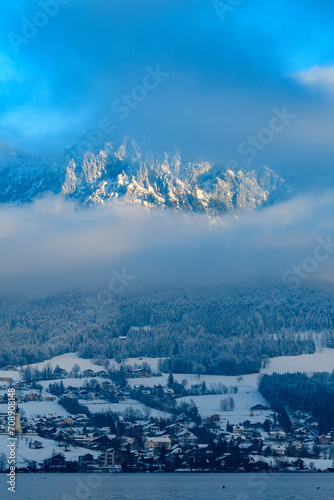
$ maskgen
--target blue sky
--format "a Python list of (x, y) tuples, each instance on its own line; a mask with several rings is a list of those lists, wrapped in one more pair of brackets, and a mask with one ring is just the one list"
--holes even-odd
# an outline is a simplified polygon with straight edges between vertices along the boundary
[[(243, 161), (237, 147), (251, 135), (255, 135), (270, 122), (274, 108), (282, 110), (285, 105), (297, 118), (258, 155), (256, 161), (283, 171), (327, 169), (333, 153), (332, 138), (334, 79), (330, 70), (334, 65), (334, 4), (329, 1), (296, 0), (292, 2), (267, 0), (221, 1), (221, 7), (224, 3), (239, 4), (221, 16), (211, 1), (135, 0), (60, 0), (54, 16), (46, 15), (46, 23), (24, 42), (15, 36), (21, 36), (27, 20), (34, 23), (42, 9), (42, 4), (54, 4), (57, 0), (17, 0), (0, 6), (1, 37), (0, 41), (1, 141), (32, 152), (56, 152), (79, 141), (84, 130), (95, 128), (103, 117), (114, 121), (115, 131), (108, 139), (117, 139), (125, 133), (131, 134), (155, 150), (179, 148), (188, 156), (197, 159), (202, 157), (223, 163), (232, 160)], [(110, 109), (110, 104), (142, 83), (148, 68), (158, 66), (170, 75), (122, 121)]]
[[(314, 176), (331, 173), (334, 150), (333, 131), (334, 103), (334, 1), (294, 0), (221, 0), (220, 6), (231, 2), (224, 15), (208, 0), (13, 0), (0, 4), (0, 90), (0, 142), (31, 152), (60, 152), (79, 141), (85, 130), (98, 128), (103, 120), (113, 124), (113, 131), (105, 135), (106, 140), (120, 140), (123, 134), (130, 134), (156, 152), (178, 148), (188, 160), (208, 159), (225, 166), (232, 161), (251, 168), (266, 164), (285, 176), (295, 176), (313, 186)], [(331, 193), (311, 194), (237, 219), (229, 216), (218, 231), (209, 231), (204, 220), (198, 218), (187, 229), (182, 218), (169, 228), (135, 207), (120, 210), (113, 206), (87, 211), (77, 211), (64, 201), (44, 199), (28, 206), (1, 210), (1, 232), (10, 234), (2, 246), (0, 291), (36, 291), (109, 281), (110, 269), (125, 269), (145, 282), (146, 275), (159, 282), (193, 282), (214, 283), (218, 281), (280, 275), (313, 254), (317, 237), (333, 233), (333, 197)], [(141, 92), (143, 87), (146, 95), (123, 113), (115, 112), (125, 95)], [(329, 260), (319, 267), (319, 277), (333, 276), (333, 261)], [(165, 75), (155, 86), (151, 74), (158, 69)], [(119, 240), (130, 250), (120, 255)], [(145, 91), (144, 82), (149, 82), (150, 90)]]

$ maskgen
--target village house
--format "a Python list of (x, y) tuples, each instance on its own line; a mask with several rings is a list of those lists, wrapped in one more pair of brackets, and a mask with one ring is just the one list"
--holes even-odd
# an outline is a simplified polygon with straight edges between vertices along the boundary
[(96, 438), (91, 441), (90, 446), (93, 449), (98, 449), (104, 451), (111, 449), (113, 443), (111, 442), (113, 437), (112, 435), (103, 435), (101, 436)]
[(270, 446), (271, 450), (273, 454), (273, 455), (284, 456), (286, 453), (286, 449), (284, 445), (278, 444), (274, 444)]
[(151, 433), (153, 433), (153, 434), (161, 431), (161, 430), (160, 426), (156, 423), (151, 423), (153, 424), (148, 424), (148, 425), (144, 427), (144, 431)]
[(72, 436), (72, 438), (74, 441), (76, 445), (89, 447), (94, 438), (85, 434), (76, 434)]
[(68, 426), (73, 426), (74, 422), (74, 419), (70, 417), (68, 418), (63, 418), (58, 420), (57, 424), (59, 427)]
[(298, 460), (292, 462), (291, 464), (295, 469), (299, 470), (303, 470), (305, 469), (305, 465), (304, 461), (301, 458), (297, 459)]
[(98, 462), (100, 466), (110, 466), (121, 465), (126, 461), (124, 460), (129, 460), (131, 457), (131, 453), (124, 450), (115, 449), (113, 448), (101, 454), (98, 459)]
[(44, 469), (47, 470), (54, 471), (58, 471), (65, 470), (66, 468), (66, 460), (65, 458), (62, 454), (58, 454), (44, 460), (41, 465), (43, 465)]
[(6, 371), (17, 371), (17, 367), (13, 365), (8, 365), (3, 369)]
[(58, 367), (54, 370), (54, 374), (55, 378), (66, 378), (66, 377), (68, 374), (68, 372), (64, 369)]
[(142, 368), (143, 369), (134, 370), (133, 372), (133, 376), (139, 378), (148, 377), (150, 374), (149, 370)]
[(110, 388), (111, 387), (111, 383), (107, 381), (105, 381), (100, 384), (100, 388), (105, 390)]
[(263, 411), (268, 410), (268, 407), (265, 406), (261, 404), (257, 404), (257, 405), (251, 407), (251, 410), (254, 411)]
[(87, 454), (79, 456), (78, 458), (78, 462), (80, 466), (81, 467), (85, 467), (94, 465), (97, 462), (92, 454), (88, 453)]
[(327, 445), (331, 443), (331, 435), (321, 435), (319, 438), (319, 440), (320, 444), (325, 445)]
[(309, 432), (307, 428), (303, 427), (301, 427), (296, 430), (295, 431), (295, 438), (303, 440)]
[(187, 428), (187, 426), (185, 426), (180, 423), (176, 423), (176, 424), (169, 425), (166, 427), (166, 431), (170, 432), (176, 435), (177, 434), (181, 432), (184, 428)]
[(285, 434), (284, 430), (280, 429), (280, 430), (274, 433), (273, 438), (277, 441), (285, 441), (286, 439), (286, 432)]
[(147, 437), (144, 442), (144, 445), (145, 449), (160, 448), (164, 448), (168, 450), (171, 448), (171, 439), (168, 437), (163, 436), (161, 437)]
[(215, 414), (213, 415), (212, 415), (206, 418), (210, 422), (216, 422), (216, 423), (220, 422), (221, 418), (219, 414)]
[(197, 443), (198, 439), (194, 434), (189, 431), (189, 430), (186, 429), (176, 435), (178, 436), (176, 436), (181, 446), (191, 446)]
[(78, 414), (76, 417), (76, 425), (78, 426), (85, 425), (89, 423), (89, 418), (84, 414)]
[(39, 395), (35, 393), (31, 393), (33, 394), (27, 394), (25, 397), (26, 400), (29, 401), (39, 401)]

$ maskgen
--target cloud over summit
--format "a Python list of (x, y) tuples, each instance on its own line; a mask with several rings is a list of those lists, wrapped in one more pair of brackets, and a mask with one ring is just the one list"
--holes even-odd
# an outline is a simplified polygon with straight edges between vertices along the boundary
[[(178, 286), (226, 283), (260, 279), (265, 276), (271, 276), (280, 280), (283, 273), (313, 255), (318, 237), (334, 239), (333, 208), (333, 193), (329, 192), (321, 198), (301, 198), (256, 212), (244, 214), (240, 217), (226, 216), (221, 221), (213, 222), (202, 216), (196, 215), (186, 216), (172, 212), (158, 210), (151, 213), (139, 207), (113, 204), (102, 207), (78, 210), (70, 203), (54, 197), (49, 197), (22, 207), (2, 207), (0, 211), (0, 233), (9, 235), (1, 240), (0, 253), (1, 293), (18, 293), (31, 294), (48, 293), (79, 287), (107, 287), (114, 271), (122, 275), (123, 268), (128, 275), (136, 277), (129, 286)], [(330, 256), (309, 278), (318, 277), (333, 278), (334, 257)]]

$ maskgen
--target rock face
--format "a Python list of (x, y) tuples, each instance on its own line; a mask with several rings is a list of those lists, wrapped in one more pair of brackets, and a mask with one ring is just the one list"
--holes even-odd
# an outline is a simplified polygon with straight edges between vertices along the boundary
[(166, 153), (156, 157), (149, 151), (143, 151), (133, 140), (116, 147), (111, 142), (105, 143), (104, 147), (94, 151), (80, 152), (80, 148), (74, 147), (67, 150), (60, 156), (27, 155), (5, 147), (0, 148), (0, 202), (20, 204), (31, 201), (38, 196), (51, 192), (75, 201), (79, 205), (94, 205), (103, 204), (114, 199), (121, 203), (139, 204), (150, 208), (159, 207), (203, 213), (213, 216), (240, 211), (249, 211), (265, 205), (276, 203), (289, 195), (290, 189), (284, 180), (267, 167), (246, 171), (238, 168), (223, 170), (207, 162), (193, 163), (183, 161), (179, 153), (170, 156)]

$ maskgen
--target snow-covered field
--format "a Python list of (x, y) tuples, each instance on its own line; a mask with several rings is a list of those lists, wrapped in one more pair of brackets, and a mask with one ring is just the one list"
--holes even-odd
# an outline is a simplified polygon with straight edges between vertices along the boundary
[[(11, 378), (13, 381), (18, 382), (20, 379), (20, 375), (19, 371), (10, 371), (0, 370), (0, 378)], [(0, 381), (0, 386), (5, 384), (5, 382)]]
[[(87, 406), (91, 413), (95, 413), (105, 411), (110, 411), (119, 413), (123, 413), (126, 409), (131, 407), (135, 410), (139, 410), (144, 411), (146, 407), (138, 401), (132, 399), (128, 399), (127, 401), (116, 403), (103, 402), (102, 400), (98, 400), (93, 402), (89, 402), (82, 400), (78, 400), (82, 405)], [(160, 418), (169, 417), (169, 414), (155, 409), (150, 409), (150, 416)]]
[[(237, 406), (233, 412), (221, 412), (219, 408), (220, 400), (231, 395), (221, 395), (190, 396), (183, 399), (188, 401), (193, 398), (202, 416), (206, 417), (215, 413), (220, 414), (223, 422), (238, 423), (248, 419), (252, 422), (264, 421), (267, 411), (256, 412), (251, 416), (251, 407), (257, 404), (266, 404), (257, 389), (259, 374), (244, 375), (239, 381), (237, 376), (202, 375), (199, 380), (196, 374), (175, 374), (174, 378), (180, 382), (186, 378), (188, 387), (205, 381), (208, 388), (221, 383), (228, 387), (233, 386), (238, 386), (238, 394), (231, 394)], [(334, 349), (324, 348), (311, 355), (291, 356), (273, 358), (267, 367), (261, 370), (261, 373), (280, 373), (302, 371), (310, 373), (316, 371), (326, 371), (331, 372), (334, 368)], [(79, 358), (75, 352), (55, 357), (50, 360), (34, 365), (40, 368), (49, 363), (53, 368), (57, 365), (69, 372), (76, 362), (82, 370), (89, 369), (97, 371), (102, 367), (93, 363), (93, 361)], [(25, 411), (28, 418), (37, 415), (52, 414), (56, 413), (62, 417), (68, 414), (57, 402), (30, 402), (19, 404)], [(142, 405), (137, 401), (130, 400), (120, 403), (82, 402), (93, 412), (108, 410), (122, 412), (130, 406), (136, 409), (142, 409)], [(133, 378), (128, 380), (130, 386), (143, 385), (152, 387), (159, 384), (166, 385), (168, 376), (166, 373), (159, 377), (141, 378)], [(134, 365), (139, 365), (146, 361), (151, 366), (152, 370), (157, 371), (158, 358), (132, 358), (125, 361), (125, 364)], [(64, 385), (78, 387), (84, 385), (87, 379), (81, 378), (68, 378), (63, 380)], [(12, 378), (19, 381), (20, 371), (1, 371), (0, 376)], [(152, 409), (151, 416), (163, 417), (164, 413)], [(45, 391), (51, 381), (40, 382)], [(0, 412), (7, 412), (7, 405), (0, 405)], [(104, 379), (97, 377), (93, 379), (101, 383)], [(111, 365), (116, 363), (111, 360)]]
[[(308, 355), (276, 357), (271, 359), (267, 368), (261, 370), (261, 373), (271, 373), (276, 372), (281, 373), (301, 371), (304, 372), (326, 371), (331, 372), (334, 368), (334, 349), (323, 348), (318, 350), (315, 354)], [(28, 366), (41, 368), (49, 364), (54, 368), (58, 365), (69, 372), (75, 363), (79, 365), (81, 370), (91, 369), (97, 371), (104, 368), (100, 365), (95, 364), (93, 360), (79, 358), (76, 353), (69, 353), (49, 359), (43, 362), (30, 365)], [(151, 369), (156, 372), (158, 371), (158, 363), (160, 358), (136, 357), (138, 358), (129, 358), (125, 360), (124, 365), (142, 365), (144, 362), (150, 365)], [(18, 372), (12, 371), (0, 371), (0, 377), (11, 377), (17, 381), (19, 377)], [(196, 375), (189, 375), (182, 375), (192, 383), (196, 382)], [(210, 376), (202, 376), (201, 380), (218, 380), (219, 376), (211, 376), (212, 378), (206, 379)], [(110, 365), (119, 368), (120, 364), (113, 359), (110, 359)], [(133, 384), (138, 383), (139, 378), (130, 380)], [(165, 376), (159, 380), (165, 380)], [(154, 378), (151, 380), (158, 380)]]
[[(97, 364), (92, 360), (80, 358), (76, 353), (68, 353), (63, 355), (57, 356), (45, 361), (39, 363), (35, 363), (27, 366), (34, 368), (42, 369), (44, 366), (49, 365), (54, 369), (57, 365), (61, 368), (66, 370), (66, 371), (70, 372), (73, 366), (77, 363), (82, 371), (88, 369), (90, 369), (96, 372), (97, 371), (104, 369), (103, 366)], [(146, 362), (150, 366), (152, 371), (158, 371), (158, 363), (160, 358), (136, 357), (138, 358), (130, 358), (125, 360), (125, 365), (137, 365), (139, 366)], [(120, 368), (121, 364), (116, 362), (115, 359), (109, 359), (110, 366), (115, 366), (116, 370)], [(14, 372), (2, 372), (8, 375), (2, 375), (5, 376), (12, 376), (8, 373), (16, 373)]]
[[(266, 405), (266, 402), (262, 396), (256, 390), (248, 391), (243, 391), (239, 390), (238, 394), (224, 395), (220, 394), (216, 395), (188, 396), (180, 400), (189, 402), (192, 398), (198, 408), (201, 416), (206, 417), (215, 414), (219, 414), (221, 417), (221, 422), (225, 428), (227, 421), (232, 424), (238, 424), (248, 420), (253, 423), (260, 422), (264, 422), (267, 415), (271, 413), (270, 411), (257, 411), (251, 412), (251, 407), (257, 404), (261, 404)], [(221, 411), (219, 405), (221, 400), (229, 396), (233, 397), (235, 403), (235, 407), (234, 411)], [(250, 413), (254, 413), (253, 417)]]
[(66, 370), (66, 371), (70, 372), (74, 365), (77, 363), (82, 371), (87, 369), (91, 369), (95, 371), (98, 371), (104, 368), (100, 366), (95, 364), (91, 360), (87, 359), (79, 358), (76, 353), (68, 353), (63, 355), (57, 356), (43, 362), (32, 364), (27, 366), (36, 368), (41, 369), (49, 364), (53, 370), (57, 365), (61, 368)]
[[(237, 424), (247, 419), (252, 422), (263, 422), (268, 412), (264, 411), (258, 412), (254, 412), (254, 416), (250, 416), (251, 410), (249, 409), (257, 404), (266, 404), (265, 400), (258, 391), (258, 380), (259, 374), (255, 374), (243, 375), (240, 382), (237, 376), (203, 375), (202, 374), (199, 381), (197, 375), (191, 374), (175, 374), (174, 378), (179, 382), (185, 379), (188, 381), (187, 387), (200, 383), (204, 381), (209, 389), (211, 384), (215, 385), (221, 383), (228, 387), (233, 386), (238, 386), (238, 394), (231, 394), (235, 401), (236, 407), (233, 412), (221, 412), (219, 408), (220, 400), (231, 395), (220, 395), (190, 396), (182, 399), (189, 401), (192, 398), (198, 407), (201, 415), (205, 417), (216, 413), (220, 415), (223, 423), (227, 420), (233, 424)], [(274, 372), (281, 373), (300, 371), (310, 373), (317, 371), (326, 371), (331, 372), (334, 368), (334, 349), (324, 348), (311, 355), (289, 356), (272, 358), (268, 366), (260, 371), (264, 373), (270, 374)], [(141, 384), (152, 387), (159, 384), (165, 385), (169, 376), (165, 374), (160, 377), (156, 377), (136, 379), (129, 379), (129, 383), (132, 387)]]
[[(59, 379), (55, 380), (39, 381), (38, 384), (43, 386), (43, 388), (45, 391), (48, 387), (50, 383), (60, 383), (60, 380), (62, 380), (64, 387), (68, 387), (71, 386), (76, 388), (79, 387), (84, 387), (86, 383), (93, 379), (89, 378), (82, 377), (84, 378), (71, 378)], [(93, 380), (95, 381), (99, 384), (106, 381), (106, 379), (104, 378), (98, 377), (94, 377)]]
[[(50, 402), (42, 401), (35, 401), (33, 402), (20, 402), (18, 406), (19, 406), (20, 410), (24, 410), (24, 416), (30, 419), (34, 417), (40, 416), (41, 417), (51, 415), (55, 415), (65, 417), (70, 413), (55, 401)], [(7, 413), (8, 409), (7, 404), (0, 404), (0, 413)]]
[(308, 373), (324, 371), (325, 372), (332, 372), (334, 369), (334, 349), (327, 348), (317, 349), (316, 354), (307, 355), (279, 357), (272, 358), (269, 366), (261, 371), (261, 373), (284, 373), (291, 372), (291, 373), (299, 371)]
[[(17, 441), (16, 455), (17, 461), (16, 460), (18, 466), (27, 466), (28, 461), (34, 461), (38, 463), (48, 458), (50, 458), (53, 452), (58, 453), (64, 453), (67, 460), (77, 460), (79, 455), (80, 456), (90, 452), (96, 459), (100, 453), (100, 452), (95, 451), (81, 447), (75, 447), (71, 446), (69, 450), (65, 452), (63, 447), (59, 447), (54, 441), (42, 438), (38, 436), (20, 436)], [(8, 442), (8, 435), (0, 435), (0, 450), (6, 450)], [(33, 442), (36, 440), (42, 443), (43, 448), (37, 449), (29, 448), (29, 441)]]
[[(189, 401), (193, 399), (201, 415), (205, 418), (216, 413), (220, 415), (224, 426), (228, 420), (232, 424), (239, 424), (247, 419), (252, 422), (264, 422), (266, 415), (270, 412), (254, 412), (254, 416), (250, 416), (251, 411), (251, 407), (257, 404), (267, 404), (262, 396), (258, 391), (258, 381), (259, 374), (244, 375), (239, 382), (237, 376), (224, 376), (204, 375), (199, 378), (195, 375), (189, 374), (175, 374), (174, 379), (180, 382), (185, 379), (188, 381), (187, 388), (191, 386), (205, 381), (208, 388), (221, 383), (228, 387), (233, 386), (238, 386), (238, 394), (224, 394), (197, 396), (188, 396), (177, 401)], [(141, 384), (152, 387), (159, 384), (164, 385), (167, 383), (168, 374), (161, 377), (157, 377), (137, 379), (129, 379), (128, 383), (132, 386)], [(232, 412), (221, 412), (219, 406), (220, 401), (229, 396), (233, 397), (237, 408)]]

